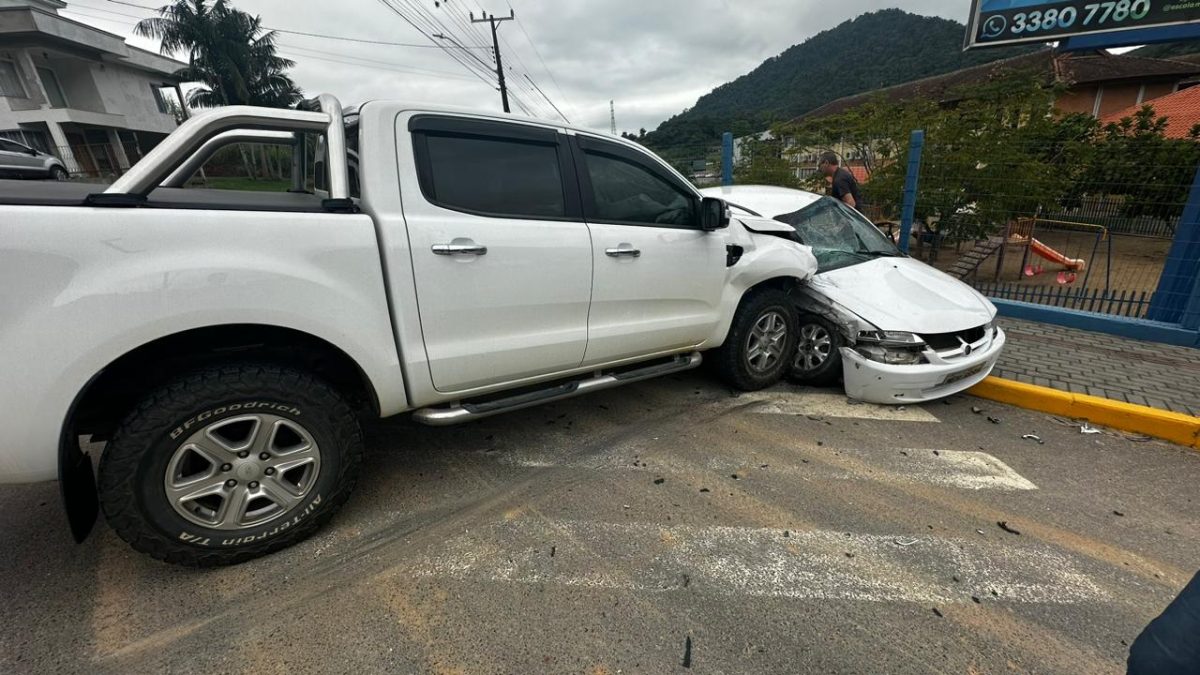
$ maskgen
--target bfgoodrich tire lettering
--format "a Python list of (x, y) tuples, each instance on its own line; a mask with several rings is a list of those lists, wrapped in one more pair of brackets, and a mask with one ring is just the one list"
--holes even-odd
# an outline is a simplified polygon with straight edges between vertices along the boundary
[[(362, 435), (352, 409), (334, 389), (305, 372), (269, 365), (238, 364), (208, 368), (179, 379), (147, 396), (121, 424), (101, 459), (99, 477), (101, 504), (112, 527), (134, 548), (166, 562), (192, 566), (214, 566), (242, 562), (297, 543), (321, 527), (346, 500), (355, 483), (362, 452)], [(288, 504), (273, 514), (268, 508), (242, 528), (237, 520), (222, 522), (203, 509), (219, 510), (214, 501), (179, 502), (168, 469), (179, 475), (181, 445), (209, 428), (243, 426), (253, 419), (291, 429), (294, 436), (307, 438), (311, 447), (293, 443), (296, 448), (309, 447), (292, 457), (319, 453), (319, 471), (310, 471), (312, 484), (297, 484), (294, 498), (277, 500)], [(278, 447), (255, 448), (262, 451), (261, 467), (249, 453), (236, 454), (238, 438), (230, 436), (226, 445), (236, 453), (209, 469), (202, 460), (187, 458), (197, 473), (230, 480), (245, 495), (245, 481), (262, 481), (260, 492), (267, 490), (263, 471), (285, 466), (265, 461)], [(195, 517), (184, 518), (179, 508), (196, 508)]]

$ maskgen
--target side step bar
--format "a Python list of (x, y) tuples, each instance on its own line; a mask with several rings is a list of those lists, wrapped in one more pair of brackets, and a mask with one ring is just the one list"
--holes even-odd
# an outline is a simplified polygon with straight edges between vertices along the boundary
[(509, 397), (480, 403), (460, 403), (444, 408), (424, 408), (415, 412), (413, 417), (417, 422), (432, 426), (449, 426), (578, 396), (631, 383), (697, 368), (703, 360), (699, 352), (678, 356), (668, 362), (631, 370), (573, 381), (539, 390)]

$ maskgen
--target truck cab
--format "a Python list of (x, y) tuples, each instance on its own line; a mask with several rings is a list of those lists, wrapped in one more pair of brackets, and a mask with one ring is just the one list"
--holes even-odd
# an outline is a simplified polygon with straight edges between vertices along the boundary
[[(229, 564), (285, 547), (315, 530), (347, 498), (363, 451), (357, 418), (411, 412), (423, 424), (454, 424), (696, 367), (706, 352), (732, 387), (748, 390), (770, 386), (784, 374), (796, 345), (794, 290), (817, 270), (809, 249), (731, 214), (722, 200), (704, 197), (674, 169), (635, 143), (545, 121), (400, 102), (371, 101), (345, 115), (335, 98), (324, 96), (293, 110), (224, 107), (189, 120), (110, 187), (54, 183), (41, 192), (0, 187), (0, 236), (16, 245), (1, 253), (0, 276), (21, 300), (0, 310), (0, 364), (23, 376), (0, 386), (0, 408), (15, 420), (0, 437), (0, 481), (60, 479), (76, 538), (89, 531), (99, 502), (119, 535), (150, 556), (189, 565)], [(253, 194), (188, 187), (194, 174), (221, 147), (249, 141), (293, 148), (291, 191)], [(103, 443), (97, 481), (80, 439)]]

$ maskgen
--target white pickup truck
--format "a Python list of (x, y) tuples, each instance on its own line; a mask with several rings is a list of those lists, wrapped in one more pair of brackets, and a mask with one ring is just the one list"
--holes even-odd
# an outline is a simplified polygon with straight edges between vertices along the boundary
[[(363, 451), (359, 415), (390, 416), (409, 411), (428, 425), (452, 424), (696, 367), (708, 349), (730, 385), (747, 391), (771, 385), (786, 372), (796, 345), (796, 311), (789, 293), (816, 271), (815, 257), (774, 220), (731, 219), (724, 201), (702, 197), (679, 173), (635, 143), (542, 121), (378, 100), (344, 113), (336, 99), (325, 95), (291, 111), (229, 106), (189, 120), (112, 185), (0, 183), (0, 483), (59, 479), (71, 528), (78, 541), (88, 535), (101, 505), (110, 524), (132, 547), (164, 561), (200, 567), (243, 561), (290, 545), (315, 531), (348, 498)], [(221, 147), (245, 141), (293, 146), (293, 190), (271, 193), (188, 189), (189, 178)], [(85, 449), (103, 443), (97, 474)]]

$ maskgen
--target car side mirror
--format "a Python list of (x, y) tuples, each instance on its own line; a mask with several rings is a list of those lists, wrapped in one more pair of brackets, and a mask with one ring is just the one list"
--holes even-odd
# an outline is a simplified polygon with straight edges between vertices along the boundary
[(27, 152), (30, 156), (34, 156), (35, 157), (39, 155), (39, 151), (37, 149), (33, 148), (29, 148)]
[(701, 229), (707, 232), (715, 231), (729, 226), (731, 218), (729, 208), (725, 201), (717, 198), (706, 197), (701, 201), (700, 216)]

